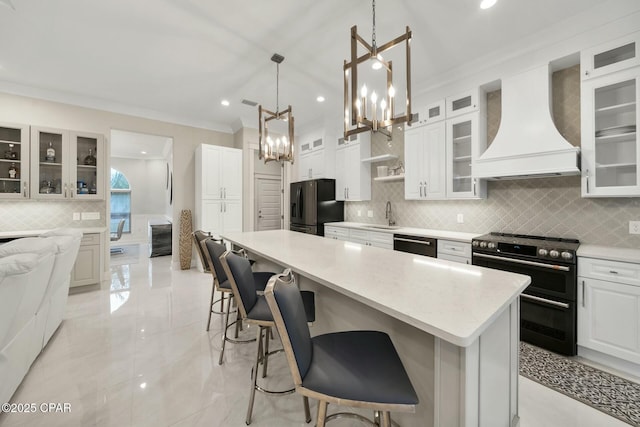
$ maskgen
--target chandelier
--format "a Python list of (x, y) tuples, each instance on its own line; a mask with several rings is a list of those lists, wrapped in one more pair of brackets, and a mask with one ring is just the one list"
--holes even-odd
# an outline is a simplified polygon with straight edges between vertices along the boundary
[[(272, 161), (290, 161), (292, 164), (294, 160), (293, 152), (294, 138), (294, 119), (292, 113), (292, 108), (289, 104), (287, 110), (279, 111), (279, 66), (284, 60), (283, 56), (276, 53), (271, 57), (271, 61), (275, 62), (277, 67), (276, 80), (276, 112), (265, 109), (260, 104), (258, 108), (259, 116), (259, 159), (264, 159), (265, 163)], [(285, 131), (281, 133), (272, 132), (273, 136), (269, 134), (269, 126), (272, 125), (279, 126)]]
[[(373, 21), (372, 34), (372, 44), (367, 43), (357, 32), (357, 26), (351, 27), (351, 57), (349, 62), (344, 61), (344, 133), (345, 139), (355, 134), (367, 131), (380, 132), (391, 138), (390, 127), (396, 124), (404, 123), (411, 124), (411, 101), (410, 42), (412, 34), (410, 29), (407, 25), (405, 33), (380, 46), (377, 45), (376, 34), (375, 0), (372, 0)], [(402, 115), (396, 116), (395, 106), (397, 92), (393, 82), (393, 65), (391, 60), (386, 61), (381, 54), (404, 42), (406, 46), (406, 91), (405, 95), (406, 103), (406, 109)], [(366, 83), (359, 87), (358, 74), (358, 65), (366, 62), (370, 63), (373, 70), (386, 69), (386, 83), (381, 93), (369, 92)], [(358, 56), (358, 44), (366, 50), (365, 54)], [(371, 83), (369, 87), (375, 87)]]

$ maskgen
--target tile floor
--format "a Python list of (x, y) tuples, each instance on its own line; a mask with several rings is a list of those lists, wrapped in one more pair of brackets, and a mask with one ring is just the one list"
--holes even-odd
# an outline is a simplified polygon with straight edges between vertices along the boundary
[[(249, 380), (249, 371), (254, 355), (254, 345), (228, 345), (224, 365), (218, 366), (222, 316), (214, 316), (210, 333), (205, 332), (211, 277), (193, 269), (185, 271), (171, 270), (170, 257), (146, 258), (147, 248), (119, 256), (111, 269), (111, 282), (102, 289), (70, 295), (65, 320), (45, 350), (36, 361), (11, 401), (18, 403), (71, 403), (71, 413), (0, 414), (0, 426), (221, 426), (244, 426)], [(520, 405), (521, 427), (613, 427), (625, 424), (585, 405), (521, 377), (520, 384)], [(272, 398), (257, 394), (252, 426), (304, 426), (301, 397), (294, 395)], [(272, 387), (285, 387), (291, 382), (283, 358), (273, 358), (269, 366)], [(345, 419), (331, 423), (335, 427), (357, 425)], [(242, 333), (252, 337), (252, 329)], [(312, 403), (312, 415), (316, 406)]]

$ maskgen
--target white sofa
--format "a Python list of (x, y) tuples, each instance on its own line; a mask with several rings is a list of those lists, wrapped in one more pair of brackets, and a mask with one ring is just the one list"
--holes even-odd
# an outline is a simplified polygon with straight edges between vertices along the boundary
[(62, 321), (68, 294), (70, 274), (76, 259), (82, 234), (79, 230), (61, 229), (44, 234), (40, 237), (18, 239), (0, 246), (0, 403), (8, 402), (35, 360)]

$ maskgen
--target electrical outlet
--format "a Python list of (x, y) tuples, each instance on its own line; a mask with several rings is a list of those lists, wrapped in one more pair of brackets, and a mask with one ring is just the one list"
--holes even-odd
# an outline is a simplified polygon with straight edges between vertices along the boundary
[(373, 218), (373, 212), (372, 210), (368, 210), (367, 212), (367, 216), (370, 218)]
[(629, 233), (632, 234), (640, 234), (640, 221), (629, 221)]
[(357, 216), (360, 217), (362, 216), (362, 212), (361, 210), (357, 210)]
[(457, 223), (461, 223), (460, 224), (464, 223), (464, 218), (462, 213), (458, 213), (457, 216)]
[(79, 212), (74, 212), (72, 217), (73, 221), (79, 221), (81, 217)]

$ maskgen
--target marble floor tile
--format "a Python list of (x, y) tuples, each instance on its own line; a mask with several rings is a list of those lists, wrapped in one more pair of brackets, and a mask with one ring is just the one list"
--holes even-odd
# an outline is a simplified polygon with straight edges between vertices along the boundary
[[(13, 397), (12, 402), (35, 403), (51, 402), (71, 404), (71, 413), (0, 414), (0, 427), (27, 426), (202, 426), (213, 427), (244, 426), (248, 400), (251, 367), (255, 356), (255, 344), (227, 344), (223, 365), (218, 365), (224, 316), (213, 315), (210, 331), (206, 330), (212, 276), (193, 269), (184, 271), (171, 269), (171, 257), (146, 258), (147, 248), (143, 246), (131, 264), (120, 263), (111, 267), (111, 281), (100, 288), (70, 295), (63, 323), (36, 361)], [(585, 405), (521, 377), (520, 384), (520, 405), (521, 427), (617, 427), (625, 424)], [(262, 427), (310, 426), (304, 422), (302, 398), (295, 394), (282, 397), (273, 397), (257, 394), (251, 426)], [(291, 387), (291, 379), (283, 355), (275, 355), (270, 362), (268, 379), (262, 385), (279, 390)], [(352, 420), (337, 420), (330, 425), (338, 427), (363, 425)], [(255, 328), (247, 327), (240, 333), (243, 338), (255, 337)], [(312, 400), (311, 410), (314, 417), (316, 405)], [(271, 348), (278, 348), (276, 339)]]

